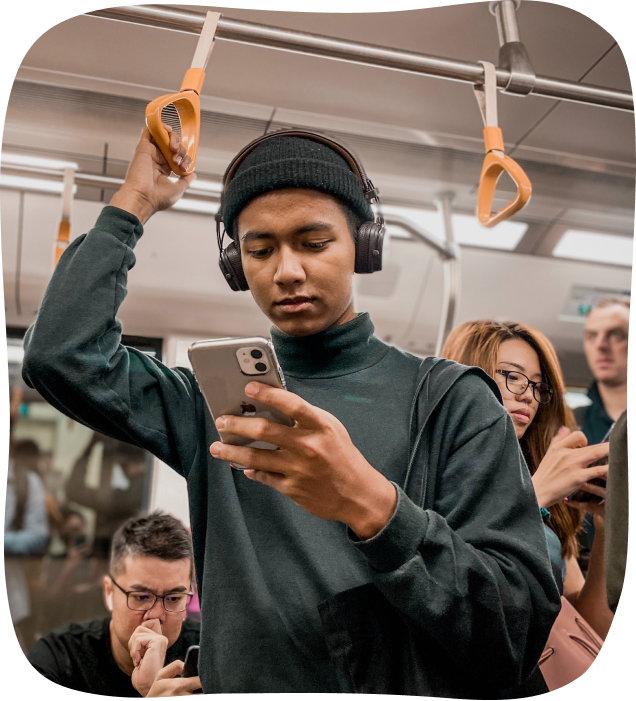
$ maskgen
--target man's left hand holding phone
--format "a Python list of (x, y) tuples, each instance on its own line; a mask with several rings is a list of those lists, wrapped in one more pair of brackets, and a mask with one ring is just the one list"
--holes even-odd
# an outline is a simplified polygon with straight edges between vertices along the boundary
[(142, 696), (152, 697), (178, 696), (191, 694), (197, 689), (201, 688), (199, 677), (181, 678), (177, 676), (181, 674), (184, 664), (181, 660), (177, 660), (164, 667), (165, 657), (168, 644), (168, 640), (162, 633), (161, 626), (158, 619), (151, 619), (146, 621), (135, 630), (129, 641), (129, 650), (135, 667), (131, 679), (133, 685)]

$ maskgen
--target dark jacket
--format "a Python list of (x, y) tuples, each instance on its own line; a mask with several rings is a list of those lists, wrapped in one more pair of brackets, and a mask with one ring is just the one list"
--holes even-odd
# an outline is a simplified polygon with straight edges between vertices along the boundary
[(342, 523), (317, 519), (278, 492), (248, 479), (208, 453), (218, 434), (190, 370), (169, 369), (152, 357), (121, 345), (121, 325), (115, 315), (125, 295), (127, 274), (135, 259), (132, 250), (143, 230), (134, 215), (106, 206), (93, 230), (75, 240), (61, 257), (35, 323), (26, 334), (24, 379), (61, 411), (100, 432), (148, 449), (187, 479), (197, 577), (202, 606), (200, 675), (205, 692), (337, 692), (343, 689), (329, 657), (318, 610), (319, 603), (355, 586), (373, 583), (388, 601), (456, 662), (452, 674), (483, 682), (496, 674), (504, 688), (518, 683), (537, 661), (560, 605), (532, 484), (509, 417), (483, 377), (470, 373), (457, 382), (435, 415), (430, 444), (438, 469), (427, 510), (415, 505), (403, 491), (411, 439), (409, 420), (414, 401), (426, 403), (426, 395), (415, 396), (421, 360), (377, 340), (368, 314), (312, 337), (294, 338), (273, 330), (272, 337), (289, 390), (338, 417), (365, 458), (398, 487), (398, 506), (387, 526), (372, 539), (358, 542)]

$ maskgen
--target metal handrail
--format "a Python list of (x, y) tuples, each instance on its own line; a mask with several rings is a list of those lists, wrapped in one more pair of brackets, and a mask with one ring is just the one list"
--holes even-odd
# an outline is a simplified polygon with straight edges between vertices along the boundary
[[(417, 74), (474, 84), (483, 84), (483, 66), (477, 62), (463, 61), (303, 32), (230, 18), (222, 16), (218, 23), (216, 39), (266, 47)], [(634, 111), (633, 96), (630, 92), (537, 75), (530, 94), (555, 99), (589, 104), (625, 111)], [(196, 34), (200, 34), (205, 17), (204, 13), (176, 9), (161, 5), (142, 5), (112, 8), (86, 13), (91, 16), (152, 26), (170, 30)], [(504, 89), (510, 82), (510, 71), (504, 68), (497, 68), (497, 88)]]
[[(2, 174), (26, 177), (35, 177), (41, 179), (63, 182), (63, 171), (54, 169), (14, 164), (3, 164), (0, 165)], [(79, 171), (75, 171), (74, 178), (75, 185), (94, 187), (104, 189), (119, 189), (124, 183), (124, 179), (105, 175), (86, 173)], [(202, 198), (214, 202), (220, 201), (220, 193), (194, 189), (187, 189), (188, 197)], [(24, 190), (30, 190), (26, 186)]]

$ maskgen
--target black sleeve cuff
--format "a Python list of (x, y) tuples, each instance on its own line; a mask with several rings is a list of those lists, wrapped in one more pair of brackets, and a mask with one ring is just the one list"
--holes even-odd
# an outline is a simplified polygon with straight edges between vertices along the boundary
[(123, 243), (133, 248), (143, 233), (143, 226), (136, 216), (124, 210), (114, 206), (109, 205), (104, 207), (98, 217), (94, 228), (110, 233)]
[(361, 542), (349, 528), (349, 541), (365, 556), (374, 571), (384, 573), (396, 570), (415, 556), (417, 550), (425, 535), (428, 525), (428, 516), (426, 512), (414, 504), (400, 487), (394, 483), (397, 493), (397, 502), (395, 510), (390, 519), (381, 531), (371, 538)]

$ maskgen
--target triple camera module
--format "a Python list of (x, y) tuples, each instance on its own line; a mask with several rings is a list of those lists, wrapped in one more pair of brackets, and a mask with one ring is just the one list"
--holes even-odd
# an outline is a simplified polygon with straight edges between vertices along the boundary
[(251, 375), (258, 375), (265, 374), (269, 369), (266, 357), (263, 351), (256, 347), (246, 347), (239, 349), (236, 353), (241, 370), (244, 374)]

